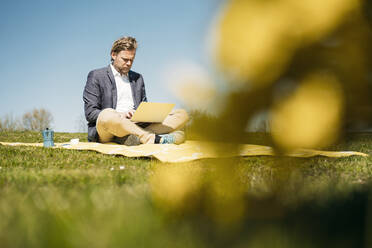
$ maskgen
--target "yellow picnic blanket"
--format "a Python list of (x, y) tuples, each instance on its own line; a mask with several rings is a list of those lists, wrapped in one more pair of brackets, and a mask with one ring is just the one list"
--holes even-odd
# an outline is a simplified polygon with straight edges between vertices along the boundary
[[(168, 144), (144, 144), (136, 146), (128, 146), (111, 143), (105, 144), (89, 142), (78, 142), (76, 145), (70, 142), (62, 143), (56, 143), (53, 148), (57, 148), (81, 150), (91, 150), (106, 154), (121, 155), (129, 157), (154, 157), (163, 162), (186, 162), (199, 159), (206, 158), (233, 157), (236, 156), (260, 156), (267, 155), (272, 156), (276, 155), (272, 147), (258, 145), (242, 144), (238, 146), (231, 144), (207, 142), (189, 140), (180, 145)], [(306, 149), (299, 149), (290, 153), (286, 154), (286, 156), (297, 157), (310, 157), (314, 156), (339, 157), (345, 157), (354, 155), (361, 156), (368, 156), (367, 154), (359, 152), (349, 151), (325, 151)], [(43, 146), (43, 143), (18, 143), (0, 142), (1, 145), (18, 146)]]

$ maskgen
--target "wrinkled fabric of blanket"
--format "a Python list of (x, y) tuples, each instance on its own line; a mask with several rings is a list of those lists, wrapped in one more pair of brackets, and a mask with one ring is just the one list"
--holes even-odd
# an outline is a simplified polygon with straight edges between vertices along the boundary
[[(244, 144), (233, 144), (206, 142), (189, 140), (184, 143), (179, 145), (169, 144), (144, 144), (136, 146), (128, 146), (111, 143), (105, 144), (89, 142), (78, 142), (76, 145), (69, 142), (63, 143), (56, 143), (53, 148), (71, 149), (78, 150), (91, 150), (105, 154), (116, 155), (122, 155), (128, 157), (153, 157), (163, 162), (169, 162), (173, 163), (182, 162), (186, 162), (199, 159), (208, 158), (237, 157), (235, 156), (274, 156), (276, 155), (272, 147), (267, 146)], [(299, 149), (286, 154), (285, 156), (306, 158), (305, 157), (321, 156), (332, 157), (364, 156), (368, 156), (367, 154), (353, 151), (324, 151), (308, 149)], [(42, 147), (44, 143), (18, 143), (0, 142), (0, 144), (10, 146), (37, 146)]]

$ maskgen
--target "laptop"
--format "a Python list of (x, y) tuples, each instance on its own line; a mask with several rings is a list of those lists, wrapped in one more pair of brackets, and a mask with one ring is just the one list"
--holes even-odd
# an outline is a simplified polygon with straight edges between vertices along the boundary
[(131, 121), (136, 122), (147, 122), (160, 123), (164, 121), (164, 120), (171, 111), (174, 108), (175, 104), (167, 103), (144, 102), (143, 102), (141, 102), (131, 119)]

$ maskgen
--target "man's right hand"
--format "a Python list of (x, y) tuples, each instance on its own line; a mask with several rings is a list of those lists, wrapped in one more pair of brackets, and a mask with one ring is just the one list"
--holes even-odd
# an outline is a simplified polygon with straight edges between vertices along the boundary
[(130, 110), (126, 112), (126, 118), (131, 119), (134, 114), (135, 110)]

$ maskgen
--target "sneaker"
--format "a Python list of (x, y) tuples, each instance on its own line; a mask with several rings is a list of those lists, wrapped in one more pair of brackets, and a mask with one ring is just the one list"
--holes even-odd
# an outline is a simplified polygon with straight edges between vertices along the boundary
[(185, 140), (185, 133), (182, 131), (176, 131), (168, 134), (159, 135), (160, 137), (160, 144), (180, 144), (184, 142)]

